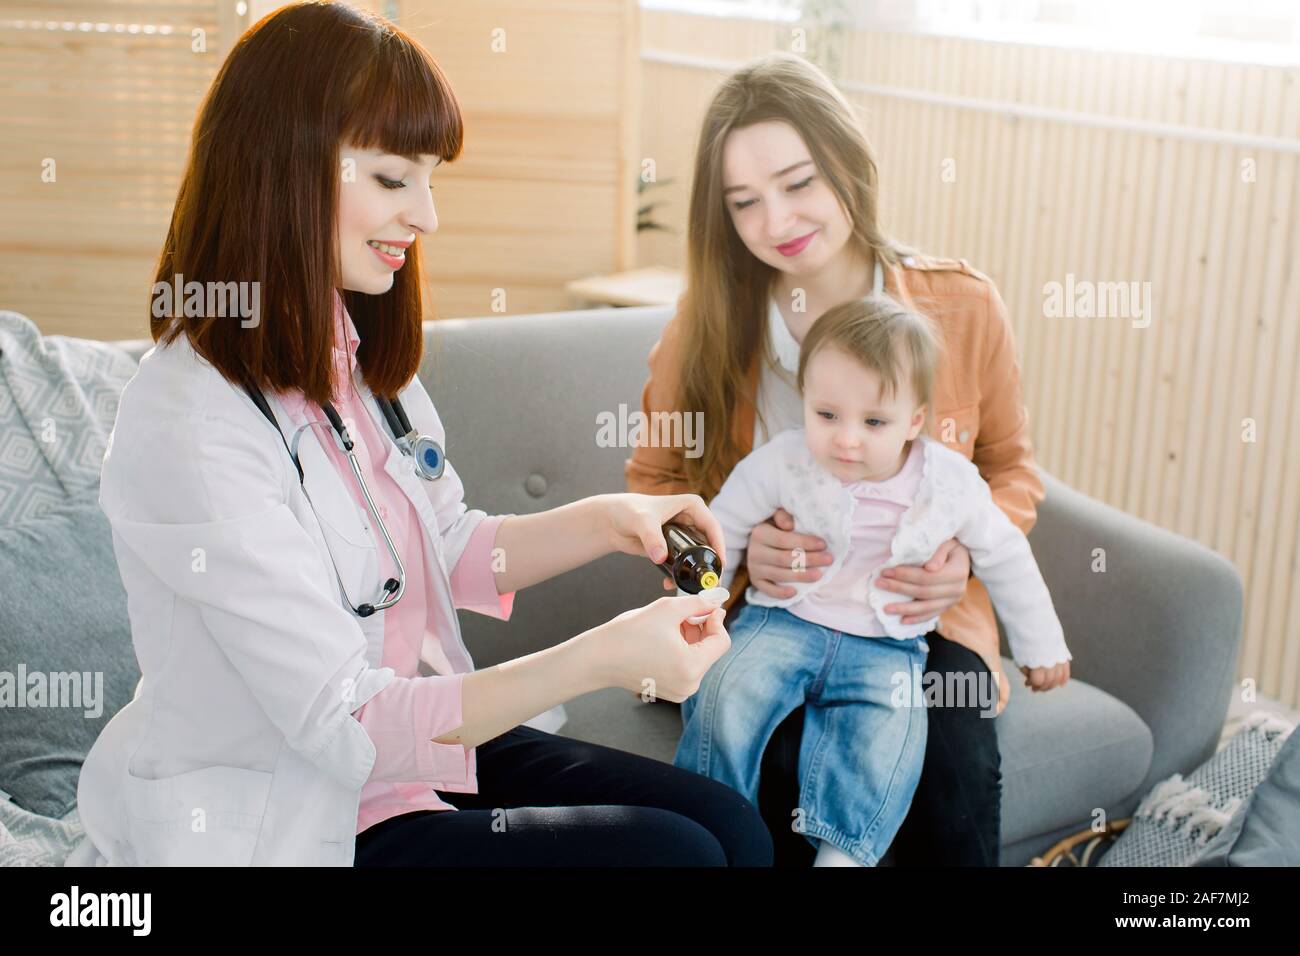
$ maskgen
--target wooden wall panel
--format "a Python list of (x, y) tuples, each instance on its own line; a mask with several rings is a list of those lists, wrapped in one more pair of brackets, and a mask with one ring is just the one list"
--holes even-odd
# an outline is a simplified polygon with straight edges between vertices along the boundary
[[(241, 18), (227, 0), (177, 0), (173, 2), (0, 0), (0, 307), (25, 313), (46, 332), (108, 339), (146, 336), (150, 283), (175, 198), (197, 109), (227, 51), (243, 30), (279, 3), (254, 0)], [(464, 155), (434, 176), (440, 231), (425, 241), (426, 276), (432, 292), (428, 318), (482, 315), (492, 310), (494, 289), (503, 289), (511, 312), (567, 308), (567, 281), (631, 267), (634, 263), (639, 88), (636, 0), (565, 0), (545, 5), (518, 0), (357, 0), (353, 4), (389, 15), (428, 48), (450, 78), (465, 111), (467, 131)], [(207, 53), (191, 53), (189, 32), (196, 26), (207, 31)], [(48, 156), (57, 160), (57, 182), (41, 183), (41, 161)], [(506, 52), (492, 52), (493, 29), (504, 29)]]
[[(638, 122), (638, 11), (634, 0), (573, 0), (542, 4), (519, 0), (483, 0), (473, 3), (403, 2), (401, 24), (430, 50), (450, 79), (466, 116), (466, 145), (461, 159), (435, 174), (439, 232), (425, 240), (426, 272), (433, 286), (437, 317), (476, 316), (493, 311), (495, 289), (505, 290), (506, 312), (530, 312), (564, 309), (571, 305), (563, 285), (571, 279), (631, 268), (634, 263)], [(492, 52), (493, 30), (503, 30), (506, 52)]]
[[(0, 270), (0, 307), (25, 313), (46, 332), (100, 338), (146, 336), (150, 285), (177, 187), (195, 112), (225, 53), (241, 28), (231, 5), (212, 2), (26, 2), (7, 0), (0, 4)], [(191, 52), (193, 29), (204, 30), (206, 53)], [(43, 162), (54, 159), (55, 181), (42, 181)]]

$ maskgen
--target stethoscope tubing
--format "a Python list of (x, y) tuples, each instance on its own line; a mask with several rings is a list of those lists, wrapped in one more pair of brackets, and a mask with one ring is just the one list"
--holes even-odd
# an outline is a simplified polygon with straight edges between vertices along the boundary
[[(385, 523), (382, 519), (364, 478), (354, 450), (355, 445), (333, 403), (326, 402), (321, 406), (347, 458), (365, 500), (368, 509), (380, 531), (399, 575), (386, 581), (382, 589), (388, 596), (375, 603), (353, 605), (331, 556), (336, 578), (345, 601), (358, 616), (365, 617), (394, 605), (404, 595), (406, 579), (405, 567)], [(442, 475), (445, 459), (437, 442), (425, 436), (417, 436), (416, 443), (422, 445), (426, 443), (436, 449), (440, 465), (433, 474), (428, 473), (415, 458), (410, 437), (413, 431), (399, 399), (388, 400), (375, 396), (376, 401), (400, 449), (414, 464), (416, 473), (426, 480), (435, 480)], [(296, 430), (292, 442), (285, 441), (283, 432), (259, 387), (246, 387), (246, 391), (259, 409), (277, 430), (298, 472), (302, 489), (314, 512), (315, 508), (305, 487), (305, 475), (297, 451), (302, 433), (307, 429), (324, 423), (317, 421), (307, 423)]]

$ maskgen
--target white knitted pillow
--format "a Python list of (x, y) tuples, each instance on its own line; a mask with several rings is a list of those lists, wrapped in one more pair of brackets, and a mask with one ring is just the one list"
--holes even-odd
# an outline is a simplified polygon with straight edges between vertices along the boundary
[(1218, 753), (1184, 779), (1179, 773), (1158, 784), (1140, 803), (1129, 824), (1097, 866), (1192, 866), (1212, 838), (1265, 777), (1271, 764), (1294, 727), (1289, 722), (1263, 711), (1250, 714), (1243, 726)]

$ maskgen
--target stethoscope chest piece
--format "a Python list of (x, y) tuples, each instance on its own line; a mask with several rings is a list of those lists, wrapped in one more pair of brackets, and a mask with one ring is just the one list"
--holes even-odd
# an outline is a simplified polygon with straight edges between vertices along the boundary
[(420, 435), (413, 443), (413, 459), (417, 473), (426, 480), (432, 481), (441, 477), (445, 469), (446, 459), (442, 448), (437, 441), (426, 435)]

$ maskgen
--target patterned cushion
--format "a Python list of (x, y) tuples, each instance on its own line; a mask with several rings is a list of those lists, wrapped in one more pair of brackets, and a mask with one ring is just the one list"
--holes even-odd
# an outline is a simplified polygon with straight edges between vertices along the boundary
[(1215, 755), (1185, 778), (1178, 773), (1156, 786), (1141, 802), (1130, 824), (1101, 861), (1099, 866), (1195, 866), (1211, 841), (1230, 820), (1264, 778), (1292, 729), (1290, 724), (1262, 711), (1249, 716), (1243, 728)]
[(1269, 768), (1267, 776), (1222, 830), (1206, 847), (1195, 866), (1273, 866), (1300, 867), (1300, 734), (1291, 732)]
[[(136, 371), (137, 361), (116, 345), (77, 338), (42, 335), (34, 323), (20, 313), (0, 310), (0, 701), (5, 731), (0, 736), (0, 800), (11, 795), (16, 806), (50, 817), (61, 817), (74, 806), (79, 767), (103, 725), (129, 700), (139, 676), (133, 652), (125, 596), (112, 547), (111, 530), (97, 502), (102, 463), (124, 385)], [(88, 706), (52, 706), (35, 695), (51, 676)]]
[(38, 516), (70, 499), (96, 497), (104, 454), (116, 415), (121, 390), (138, 365), (125, 351), (109, 343), (59, 336), (42, 337), (39, 330), (25, 315), (0, 309), (0, 527), (10, 526)]

